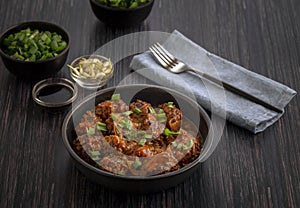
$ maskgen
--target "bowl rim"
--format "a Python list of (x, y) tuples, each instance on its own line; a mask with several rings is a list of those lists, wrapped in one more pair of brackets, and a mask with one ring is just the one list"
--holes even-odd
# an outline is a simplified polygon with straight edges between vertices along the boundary
[[(11, 26), (1, 33), (0, 38), (0, 55), (5, 57), (5, 58), (18, 63), (25, 64), (45, 63), (50, 62), (62, 56), (68, 51), (69, 51), (71, 41), (70, 36), (67, 30), (64, 28), (56, 24), (50, 22), (44, 21), (25, 21), (27, 22), (22, 22)], [(67, 47), (56, 56), (54, 57), (43, 60), (33, 61), (25, 61), (12, 58), (3, 51), (1, 46), (4, 39), (6, 37), (10, 34), (12, 34), (11, 31), (17, 28), (28, 24), (28, 27), (30, 27), (29, 25), (33, 24), (40, 25), (44, 24), (47, 25), (53, 26), (57, 28), (58, 28), (64, 32), (67, 38), (66, 43), (67, 41)], [(37, 28), (38, 28), (38, 26), (34, 26)]]
[(145, 7), (147, 7), (154, 3), (155, 0), (149, 0), (149, 2), (143, 5), (139, 6), (135, 8), (119, 8), (109, 7), (104, 5), (100, 3), (95, 0), (90, 0), (90, 2), (92, 2), (96, 4), (98, 6), (105, 9), (113, 11), (133, 11), (141, 9)]
[[(132, 180), (136, 181), (145, 180), (155, 180), (178, 175), (191, 169), (197, 165), (201, 162), (201, 154), (193, 161), (187, 165), (177, 170), (163, 174), (150, 176), (128, 176), (120, 175), (108, 172), (95, 167), (89, 164), (81, 158), (75, 153), (68, 140), (67, 133), (67, 124), (70, 120), (75, 112), (83, 105), (88, 102), (92, 99), (100, 95), (105, 93), (116, 89), (117, 86), (112, 87), (100, 90), (97, 92), (86, 97), (74, 106), (71, 111), (69, 111), (65, 118), (63, 122), (62, 129), (62, 137), (64, 145), (69, 153), (75, 160), (88, 169), (93, 172), (104, 176), (109, 177), (120, 179)], [(207, 144), (205, 142), (203, 146), (209, 146), (210, 148), (210, 143), (213, 141), (212, 136), (209, 132), (211, 128), (211, 121), (208, 115), (204, 109), (196, 102), (183, 94), (179, 92), (166, 87), (159, 86), (155, 85), (143, 84), (132, 84), (128, 85), (123, 85), (118, 87), (119, 88), (135, 87), (152, 88), (156, 88), (164, 90), (168, 92), (173, 92), (187, 100), (193, 105), (197, 106), (198, 109), (206, 123), (208, 130), (206, 141), (211, 142)]]

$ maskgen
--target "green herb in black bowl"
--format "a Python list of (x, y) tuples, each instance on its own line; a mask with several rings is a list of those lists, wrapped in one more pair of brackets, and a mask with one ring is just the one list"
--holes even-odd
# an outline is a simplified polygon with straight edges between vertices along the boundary
[(98, 2), (103, 5), (110, 7), (117, 8), (129, 8), (131, 9), (136, 8), (140, 6), (144, 5), (149, 2), (151, 1), (149, 0), (95, 0)]
[(103, 23), (111, 26), (122, 27), (137, 25), (144, 21), (147, 18), (151, 11), (155, 0), (90, 0), (91, 7), (96, 17)]
[(67, 43), (63, 40), (61, 35), (60, 35), (55, 32), (45, 31), (41, 31), (37, 29), (32, 30), (29, 26), (28, 28), (22, 30), (16, 33), (11, 34), (3, 40), (3, 45), (6, 46), (4, 52), (11, 57), (19, 60), (28, 61), (32, 61), (45, 60), (48, 58), (52, 58), (56, 56), (67, 47)]
[(32, 21), (34, 22), (25, 22), (12, 27), (5, 31), (0, 37), (0, 54), (4, 64), (8, 70), (16, 76), (28, 79), (37, 79), (49, 77), (60, 70), (65, 64), (68, 54), (70, 41), (69, 34), (64, 29), (57, 25), (46, 22)]

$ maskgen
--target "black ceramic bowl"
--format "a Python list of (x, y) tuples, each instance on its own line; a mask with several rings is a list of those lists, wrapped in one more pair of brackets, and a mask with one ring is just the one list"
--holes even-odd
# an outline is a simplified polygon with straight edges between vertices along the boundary
[[(18, 77), (29, 79), (36, 79), (49, 77), (57, 72), (62, 68), (66, 61), (68, 55), (70, 42), (70, 38), (68, 32), (59, 26), (48, 22), (33, 21), (31, 22), (25, 22), (14, 26), (10, 28), (3, 33), (0, 38), (0, 54), (2, 58), (4, 64), (9, 71)], [(9, 35), (20, 31), (20, 30), (28, 28), (33, 29), (38, 29), (41, 31), (45, 31), (47, 30), (51, 32), (57, 32), (67, 43), (67, 47), (55, 57), (40, 61), (31, 62), (19, 60), (12, 58), (4, 53), (5, 45), (4, 47), (3, 40)]]
[[(209, 131), (211, 123), (209, 118), (205, 111), (195, 102), (184, 95), (172, 90), (158, 86), (146, 85), (128, 85), (115, 88), (109, 88), (99, 91), (95, 94), (85, 99), (68, 113), (64, 121), (62, 129), (62, 137), (66, 148), (78, 169), (90, 179), (108, 188), (119, 191), (143, 193), (156, 192), (176, 185), (184, 180), (194, 172), (201, 162), (204, 155), (209, 152), (213, 138)], [(123, 100), (127, 103), (134, 101), (137, 99), (141, 99), (150, 103), (154, 106), (165, 102), (172, 101), (178, 106), (179, 106), (184, 115), (197, 126), (202, 135), (204, 144), (202, 150), (202, 152), (198, 158), (186, 166), (178, 170), (161, 175), (149, 176), (125, 176), (113, 174), (99, 169), (87, 163), (78, 156), (71, 147), (72, 141), (76, 138), (76, 134), (74, 131), (74, 126), (78, 124), (82, 116), (86, 111), (94, 108), (97, 103), (110, 99), (113, 93), (120, 93)]]
[(154, 0), (149, 0), (151, 1), (146, 4), (133, 9), (119, 8), (113, 8), (105, 6), (99, 3), (95, 0), (90, 0), (90, 3), (93, 11), (96, 17), (102, 22), (108, 25), (112, 26), (123, 27), (136, 25), (140, 23), (147, 18), (153, 6)]

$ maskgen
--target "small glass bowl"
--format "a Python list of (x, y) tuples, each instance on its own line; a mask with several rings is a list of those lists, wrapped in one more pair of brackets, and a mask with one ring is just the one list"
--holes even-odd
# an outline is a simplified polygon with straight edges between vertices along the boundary
[[(112, 78), (114, 70), (113, 66), (112, 69), (110, 73), (102, 78), (87, 78), (81, 77), (75, 74), (71, 68), (70, 71), (70, 75), (75, 82), (80, 86), (87, 89), (97, 89), (102, 87), (105, 85), (106, 85), (110, 78)], [(97, 55), (84, 55), (75, 59), (70, 65), (73, 67), (77, 67), (80, 60), (83, 58), (89, 59), (90, 58), (96, 58), (100, 60), (101, 61), (108, 61), (109, 59), (103, 56)]]
[(61, 108), (67, 106), (71, 104), (76, 100), (78, 93), (78, 89), (76, 85), (74, 83), (67, 79), (63, 78), (47, 78), (49, 79), (42, 80), (35, 84), (32, 90), (32, 97), (35, 102), (39, 105), (43, 107), (50, 108), (54, 108), (56, 109)]

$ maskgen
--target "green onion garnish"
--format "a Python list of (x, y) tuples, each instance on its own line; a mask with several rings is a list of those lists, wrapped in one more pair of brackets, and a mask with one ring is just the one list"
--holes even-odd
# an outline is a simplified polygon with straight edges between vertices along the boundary
[(166, 115), (163, 111), (162, 113), (157, 114), (157, 120), (160, 122), (166, 122), (167, 120)]
[(173, 135), (177, 135), (182, 133), (180, 132), (175, 132), (171, 131), (167, 128), (165, 128), (163, 132), (164, 135), (166, 136)]
[(118, 125), (120, 128), (124, 128), (125, 127), (124, 124), (120, 123), (118, 123)]
[(117, 174), (121, 175), (125, 175), (125, 172), (123, 171), (118, 172)]
[(87, 126), (86, 130), (87, 134), (88, 134), (92, 135), (95, 134), (95, 128), (90, 127), (88, 128)]
[(19, 60), (30, 61), (34, 62), (35, 61), (44, 60), (48, 58), (52, 58), (58, 55), (58, 53), (64, 50), (67, 46), (67, 41), (63, 40), (62, 36), (56, 33), (57, 32), (41, 31), (34, 29), (27, 28), (21, 30), (16, 33), (11, 34), (6, 38), (3, 41), (4, 48), (4, 52), (11, 57)]
[(117, 121), (119, 119), (118, 115), (117, 115), (113, 113), (112, 112), (111, 116), (113, 120), (113, 121)]
[(146, 134), (145, 137), (147, 139), (152, 139), (152, 135), (150, 134)]
[(130, 120), (126, 119), (127, 120), (120, 120), (122, 121), (118, 124), (121, 128), (125, 128), (129, 130), (132, 130), (132, 126), (133, 128), (132, 123)]
[(121, 97), (120, 94), (113, 94), (111, 97), (112, 102), (113, 101), (118, 100), (120, 100)]
[(97, 122), (96, 125), (97, 125), (97, 129), (100, 131), (107, 131), (106, 124), (101, 122)]
[(183, 143), (182, 145), (181, 143), (177, 145), (177, 149), (181, 149), (183, 147)]
[(155, 114), (156, 113), (154, 108), (152, 107), (150, 107), (149, 110), (151, 114)]
[(100, 156), (100, 152), (98, 151), (91, 151), (90, 153), (92, 157)]
[(173, 103), (174, 102), (169, 102), (167, 103), (169, 108), (174, 108)]
[(174, 141), (172, 142), (171, 143), (173, 147), (177, 147), (178, 144)]
[(98, 127), (99, 126), (103, 126), (106, 127), (106, 124), (102, 122), (97, 122)]
[(141, 165), (142, 167), (142, 162), (141, 161), (137, 159), (136, 161), (135, 159), (135, 161), (132, 165), (133, 168), (138, 169)]
[(138, 144), (141, 146), (144, 146), (147, 141), (146, 138), (142, 138), (142, 140), (141, 138)]
[(125, 111), (127, 112), (123, 112), (122, 115), (123, 116), (128, 116), (132, 114), (134, 112), (130, 111)]
[(158, 122), (162, 123), (167, 121), (167, 119), (165, 118), (161, 118), (163, 119), (158, 119)]
[(122, 8), (131, 9), (136, 8), (145, 4), (149, 2), (151, 0), (95, 0), (99, 3), (105, 6), (115, 8)]
[(135, 107), (133, 110), (136, 114), (140, 114), (142, 111), (138, 108)]
[(135, 136), (140, 137), (145, 137), (146, 133), (146, 132), (142, 130), (138, 130), (135, 132)]
[(128, 141), (131, 141), (134, 137), (133, 133), (131, 132), (127, 132), (124, 136), (123, 138)]
[(158, 114), (160, 114), (165, 113), (163, 109), (159, 109)]
[(194, 145), (194, 143), (192, 139), (190, 139), (187, 143), (183, 145), (183, 150), (187, 150), (193, 147)]
[(160, 113), (162, 114), (157, 114), (157, 117), (160, 118), (165, 118), (166, 117), (165, 113)]
[(96, 162), (101, 160), (102, 159), (98, 156), (92, 157), (94, 156), (91, 157), (93, 161), (97, 161)]

